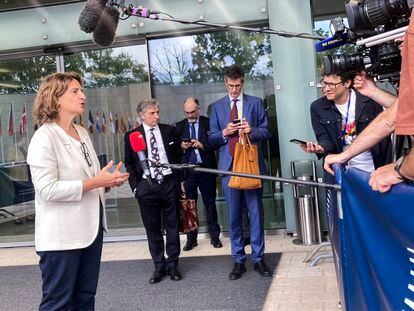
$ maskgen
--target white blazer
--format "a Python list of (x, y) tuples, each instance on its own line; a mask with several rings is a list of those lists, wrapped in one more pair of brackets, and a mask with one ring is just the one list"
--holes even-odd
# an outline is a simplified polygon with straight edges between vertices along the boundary
[(92, 161), (93, 175), (91, 170), (76, 144), (61, 127), (54, 123), (48, 123), (41, 126), (34, 134), (29, 145), (27, 159), (30, 169), (35, 191), (35, 246), (37, 251), (67, 250), (84, 248), (90, 245), (95, 239), (98, 232), (100, 210), (100, 200), (103, 206), (102, 225), (106, 231), (104, 188), (98, 188), (84, 193), (82, 181), (95, 175), (100, 171), (100, 165), (87, 131), (83, 127), (74, 125), (82, 141), (86, 144)]

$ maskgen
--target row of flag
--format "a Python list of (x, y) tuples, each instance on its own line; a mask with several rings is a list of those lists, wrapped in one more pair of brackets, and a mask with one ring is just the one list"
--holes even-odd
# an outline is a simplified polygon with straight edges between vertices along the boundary
[[(95, 131), (98, 133), (106, 133), (108, 132), (112, 134), (119, 133), (123, 133), (137, 127), (141, 124), (140, 120), (138, 116), (132, 122), (129, 114), (126, 123), (122, 114), (119, 119), (117, 112), (114, 119), (111, 111), (109, 114), (109, 120), (107, 121), (104, 111), (100, 117), (99, 112), (96, 113), (96, 117), (94, 120), (91, 110), (89, 110), (88, 123), (88, 129), (91, 134)], [(13, 136), (15, 132), (14, 113), (13, 106), (11, 103), (9, 111), (7, 130), (9, 136)], [(27, 127), (27, 118), (26, 105), (24, 104), (19, 124), (19, 134), (22, 135), (26, 133)], [(4, 135), (3, 134), (2, 127), (2, 113), (0, 109), (0, 136)], [(79, 124), (83, 126), (81, 117)]]
[(88, 121), (88, 129), (91, 134), (95, 131), (98, 133), (106, 133), (108, 132), (112, 134), (119, 133), (124, 133), (132, 129), (137, 127), (141, 124), (138, 115), (132, 122), (129, 113), (127, 119), (127, 123), (122, 115), (118, 118), (117, 112), (114, 119), (111, 112), (109, 112), (109, 118), (107, 121), (104, 111), (100, 117), (99, 112), (96, 112), (96, 116), (94, 120), (91, 110), (89, 110)]
[[(10, 106), (9, 113), (7, 131), (9, 136), (13, 136), (15, 134), (14, 113), (13, 109), (13, 105), (11, 104)], [(27, 120), (26, 105), (24, 104), (19, 124), (19, 134), (22, 135), (26, 133), (27, 125)], [(3, 134), (2, 127), (1, 119), (2, 121), (2, 112), (0, 109), (0, 136), (4, 135)]]

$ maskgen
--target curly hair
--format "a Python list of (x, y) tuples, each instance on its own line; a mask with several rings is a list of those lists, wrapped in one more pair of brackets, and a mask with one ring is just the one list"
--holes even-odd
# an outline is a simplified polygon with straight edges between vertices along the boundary
[(71, 81), (76, 80), (82, 85), (82, 80), (80, 74), (73, 72), (69, 72), (65, 73), (57, 73), (51, 74), (45, 77), (39, 87), (39, 89), (34, 102), (33, 113), (34, 121), (39, 127), (44, 124), (53, 122), (58, 119), (60, 107), (58, 100), (66, 91)]

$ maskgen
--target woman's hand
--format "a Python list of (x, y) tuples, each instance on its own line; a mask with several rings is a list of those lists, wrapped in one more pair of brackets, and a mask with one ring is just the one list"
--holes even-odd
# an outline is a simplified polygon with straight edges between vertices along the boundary
[(97, 176), (98, 178), (98, 176), (102, 179), (102, 183), (103, 183), (102, 187), (117, 187), (122, 186), (124, 182), (128, 179), (129, 175), (128, 173), (124, 173), (120, 172), (123, 163), (119, 162), (112, 173), (110, 172), (110, 168), (112, 167), (114, 162), (111, 160), (100, 172)]
[(86, 192), (96, 188), (105, 187), (105, 188), (110, 187), (117, 187), (122, 186), (124, 182), (128, 179), (129, 175), (128, 173), (124, 173), (120, 172), (123, 163), (121, 162), (118, 163), (113, 172), (110, 172), (114, 162), (112, 160), (94, 177), (83, 181), (83, 188), (84, 192)]

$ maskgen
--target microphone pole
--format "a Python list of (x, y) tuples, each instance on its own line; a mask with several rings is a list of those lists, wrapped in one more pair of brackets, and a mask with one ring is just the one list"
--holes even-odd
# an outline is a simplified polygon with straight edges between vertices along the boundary
[(197, 172), (201, 172), (219, 175), (235, 176), (242, 177), (273, 181), (287, 183), (297, 185), (306, 185), (319, 188), (324, 188), (332, 190), (341, 190), (341, 186), (336, 184), (331, 184), (319, 182), (311, 181), (304, 181), (288, 178), (277, 177), (266, 175), (257, 175), (227, 171), (215, 169), (211, 169), (202, 167), (192, 164), (158, 164), (152, 161), (151, 162), (151, 166), (156, 167), (170, 168), (174, 170), (183, 170), (187, 169), (192, 170)]
[(231, 29), (270, 34), (272, 34), (288, 38), (299, 38), (315, 40), (321, 40), (326, 39), (325, 37), (313, 35), (306, 33), (300, 33), (290, 32), (279, 30), (268, 29), (260, 28), (256, 28), (240, 26), (215, 23), (208, 22), (201, 20), (188, 20), (175, 18), (171, 16), (167, 17), (163, 17), (158, 14), (167, 14), (160, 12), (157, 14), (152, 14), (150, 10), (143, 8), (138, 8), (130, 6), (126, 7), (121, 0), (119, 5), (118, 1), (112, 1), (111, 4), (115, 5), (121, 8), (124, 14), (128, 16), (128, 17), (133, 16), (152, 19), (153, 20), (159, 20), (164, 21), (177, 22), (183, 24), (189, 24), (207, 26), (212, 27), (218, 29)]

